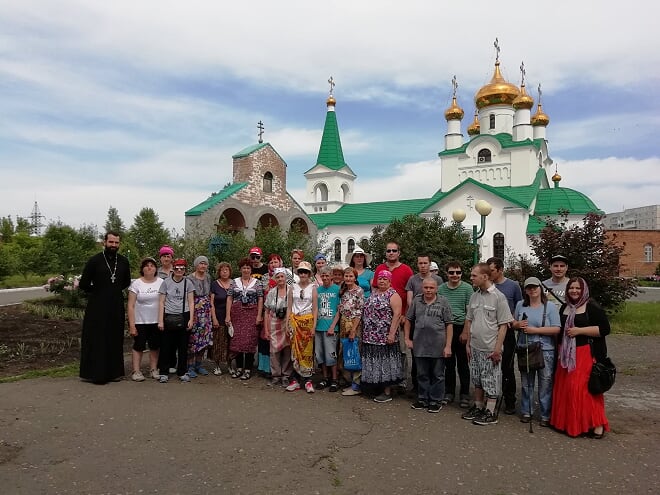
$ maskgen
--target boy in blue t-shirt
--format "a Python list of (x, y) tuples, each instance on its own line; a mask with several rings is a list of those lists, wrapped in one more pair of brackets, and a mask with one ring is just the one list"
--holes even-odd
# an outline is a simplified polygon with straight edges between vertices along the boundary
[(332, 271), (330, 267), (324, 266), (320, 270), (322, 285), (317, 288), (318, 317), (315, 334), (315, 355), (317, 363), (321, 365), (323, 378), (317, 385), (318, 390), (327, 387), (330, 371), (331, 378), (329, 391), (334, 392), (338, 391), (337, 372), (337, 334), (336, 329), (339, 319), (338, 309), (340, 298), (339, 294), (340, 288), (332, 281)]

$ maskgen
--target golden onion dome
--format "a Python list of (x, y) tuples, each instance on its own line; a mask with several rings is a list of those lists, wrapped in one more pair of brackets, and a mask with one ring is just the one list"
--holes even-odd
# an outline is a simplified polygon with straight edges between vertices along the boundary
[(451, 106), (446, 110), (444, 114), (447, 121), (452, 120), (461, 120), (464, 116), (464, 111), (458, 106), (456, 96), (454, 96), (452, 100)]
[(512, 104), (513, 104), (514, 109), (518, 110), (519, 109), (532, 109), (534, 102), (533, 98), (526, 93), (525, 86), (523, 83), (520, 88), (520, 92), (519, 96), (514, 99)]
[(552, 181), (556, 183), (560, 182), (562, 178), (561, 175), (556, 172), (555, 173), (552, 177)]
[(336, 105), (336, 101), (333, 95), (330, 95), (327, 100), (326, 103), (328, 105)]
[(501, 104), (512, 104), (514, 100), (518, 97), (520, 93), (516, 85), (506, 81), (501, 74), (499, 60), (495, 64), (495, 70), (491, 81), (480, 89), (476, 94), (474, 99), (476, 107), (479, 109), (492, 105)]
[(468, 126), (467, 131), (468, 135), (472, 136), (481, 134), (480, 133), (480, 125), (477, 112), (475, 112), (473, 122)]
[(544, 127), (548, 125), (550, 120), (547, 114), (544, 113), (542, 109), (542, 104), (539, 102), (537, 106), (537, 109), (535, 113), (531, 118), (531, 125), (536, 126), (544, 126)]

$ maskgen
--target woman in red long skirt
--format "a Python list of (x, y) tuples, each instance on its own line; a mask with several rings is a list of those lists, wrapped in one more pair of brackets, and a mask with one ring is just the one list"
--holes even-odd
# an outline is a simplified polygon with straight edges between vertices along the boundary
[(603, 394), (593, 395), (588, 391), (588, 382), (593, 362), (604, 360), (607, 355), (605, 336), (610, 333), (610, 325), (605, 312), (599, 305), (590, 299), (588, 286), (584, 279), (576, 277), (569, 280), (567, 286), (567, 300), (560, 310), (562, 329), (558, 363), (555, 376), (553, 391), (553, 399), (550, 422), (553, 427), (573, 437), (586, 434), (598, 439), (603, 438), (604, 432), (610, 430), (605, 413)]

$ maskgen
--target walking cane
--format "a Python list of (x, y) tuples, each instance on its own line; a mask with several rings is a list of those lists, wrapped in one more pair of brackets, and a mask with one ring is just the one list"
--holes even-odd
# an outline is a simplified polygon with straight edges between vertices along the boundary
[[(526, 383), (527, 392), (529, 399), (529, 414), (530, 418), (529, 425), (529, 433), (533, 433), (532, 408), (533, 398), (533, 394), (530, 394), (530, 381), (531, 381), (529, 365), (529, 354), (528, 335), (526, 331), (524, 332), (525, 336), (526, 356), (526, 376), (527, 385)], [(522, 313), (523, 320), (527, 319), (526, 313)]]

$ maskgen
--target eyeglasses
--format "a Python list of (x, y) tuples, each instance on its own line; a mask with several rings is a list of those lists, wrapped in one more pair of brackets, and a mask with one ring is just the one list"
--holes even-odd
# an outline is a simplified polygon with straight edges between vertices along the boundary
[(462, 271), (458, 270), (449, 270), (446, 272), (450, 275), (458, 275), (462, 274)]
[(259, 259), (263, 256), (256, 254), (252, 254), (251, 256), (250, 254), (250, 259)]
[(386, 249), (386, 253), (397, 253), (398, 251), (398, 249)]
[(183, 266), (176, 266), (172, 268), (175, 270), (185, 270), (185, 267)]

